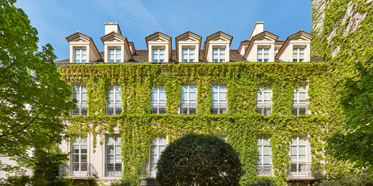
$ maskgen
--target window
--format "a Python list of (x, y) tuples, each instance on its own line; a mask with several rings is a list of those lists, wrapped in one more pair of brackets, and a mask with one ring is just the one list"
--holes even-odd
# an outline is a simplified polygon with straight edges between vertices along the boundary
[(106, 159), (106, 175), (109, 176), (121, 176), (122, 172), (122, 165), (121, 146), (121, 137), (120, 135), (116, 135), (114, 136), (109, 136), (107, 137), (107, 141), (106, 152), (107, 150)]
[(165, 60), (165, 51), (164, 47), (153, 47), (152, 52), (152, 62), (164, 62)]
[(119, 49), (109, 49), (109, 62), (115, 63), (116, 62), (121, 62), (121, 50)]
[(306, 102), (307, 94), (307, 85), (305, 84), (300, 84), (302, 85), (298, 85), (298, 87), (294, 89), (294, 94), (293, 103), (292, 114), (297, 115), (303, 115), (307, 114), (307, 100)]
[(271, 176), (272, 174), (272, 169), (271, 154), (272, 154), (271, 150), (270, 141), (270, 137), (266, 135), (261, 135), (257, 137), (258, 152), (258, 156), (257, 163), (258, 167), (257, 168), (257, 172), (259, 176)]
[(196, 55), (195, 54), (195, 48), (187, 47), (189, 48), (183, 48), (182, 51), (182, 62), (195, 62)]
[(152, 90), (151, 104), (152, 108), (152, 113), (159, 114), (163, 113), (162, 114), (166, 113), (166, 98), (165, 91), (164, 87), (156, 87), (158, 88), (153, 87)]
[(197, 95), (197, 90), (196, 85), (185, 85), (181, 87), (182, 89), (182, 95), (180, 109), (180, 114), (196, 114), (197, 100), (196, 101)]
[(106, 106), (107, 110), (106, 113), (109, 115), (117, 115), (121, 114), (122, 110), (121, 92), (121, 86), (109, 86), (108, 93), (108, 101)]
[(257, 112), (264, 115), (271, 115), (272, 111), (272, 102), (271, 98), (272, 96), (272, 91), (270, 86), (262, 86), (264, 87), (259, 87), (257, 90)]
[(86, 57), (87, 59), (86, 53), (86, 49), (75, 49), (75, 62), (78, 63), (86, 63)]
[(87, 109), (86, 111), (87, 103), (87, 92), (86, 85), (73, 85), (73, 98), (77, 100), (78, 101), (77, 104), (78, 109), (77, 110), (73, 110), (71, 114), (74, 115), (87, 115)]
[(167, 143), (166, 138), (165, 136), (161, 136), (159, 137), (154, 139), (151, 145), (150, 150), (150, 156), (149, 160), (150, 164), (150, 175), (155, 178), (157, 170), (156, 169), (157, 163), (162, 153), (166, 147)]
[(212, 60), (214, 62), (222, 62), (226, 61), (225, 56), (225, 48), (223, 47), (214, 47), (212, 53), (213, 51)]
[(227, 90), (225, 85), (214, 85), (212, 88), (212, 105), (211, 114), (226, 114), (227, 112), (227, 107), (228, 109), (226, 94)]
[(80, 175), (81, 176), (87, 176), (88, 165), (87, 160), (87, 141), (85, 137), (82, 137), (78, 136), (80, 137), (75, 137), (75, 139), (73, 139), (72, 150), (72, 157), (73, 175), (76, 176)]
[(303, 62), (305, 59), (305, 48), (303, 47), (294, 47), (293, 50), (293, 62)]
[(268, 62), (269, 60), (269, 48), (258, 48), (257, 52), (257, 56), (258, 62)]
[(305, 136), (293, 136), (291, 140), (291, 161), (290, 172), (291, 176), (305, 176), (310, 170), (310, 165), (311, 164), (306, 162), (307, 158), (307, 137)]

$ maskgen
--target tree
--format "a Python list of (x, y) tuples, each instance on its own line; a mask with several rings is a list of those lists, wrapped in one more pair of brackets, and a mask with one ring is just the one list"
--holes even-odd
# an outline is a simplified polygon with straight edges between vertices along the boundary
[(348, 78), (341, 96), (341, 104), (343, 107), (347, 116), (346, 129), (346, 133), (338, 133), (328, 139), (327, 153), (330, 154), (339, 160), (347, 160), (351, 162), (354, 162), (357, 167), (373, 168), (373, 113), (373, 56), (364, 63), (358, 62), (355, 66), (358, 72), (358, 76), (354, 78)]
[(156, 180), (159, 185), (207, 185), (211, 186), (216, 185), (238, 185), (243, 172), (242, 171), (241, 164), (237, 152), (227, 143), (225, 141), (214, 135), (195, 134), (191, 133), (183, 136), (170, 143), (163, 152), (158, 162)]
[[(71, 90), (70, 86), (60, 79), (61, 77), (54, 62), (56, 57), (50, 44), (43, 46), (41, 51), (38, 51), (37, 41), (38, 43), (37, 30), (31, 26), (28, 17), (23, 10), (15, 7), (14, 4), (17, 0), (1, 0), (0, 3), (0, 115), (0, 154), (3, 154), (16, 157), (23, 165), (34, 166), (38, 163), (37, 157), (33, 156), (28, 151), (33, 148), (42, 150), (50, 155), (53, 155), (51, 148), (62, 140), (62, 134), (65, 130), (65, 126), (60, 118), (67, 115), (69, 110), (75, 108), (74, 103), (70, 101), (71, 94)], [(0, 169), (8, 171), (11, 167), (0, 163)]]

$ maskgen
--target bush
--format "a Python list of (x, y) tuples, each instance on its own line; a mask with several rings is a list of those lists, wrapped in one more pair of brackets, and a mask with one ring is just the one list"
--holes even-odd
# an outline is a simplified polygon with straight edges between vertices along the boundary
[(183, 136), (170, 143), (163, 152), (158, 162), (156, 180), (159, 186), (180, 185), (207, 185), (211, 186), (216, 185), (238, 185), (242, 174), (241, 162), (240, 161), (237, 153), (228, 143), (214, 135), (195, 134), (191, 133)]
[(58, 180), (53, 180), (48, 182), (46, 185), (47, 186), (72, 186), (72, 180), (68, 179), (56, 179)]
[(30, 176), (23, 175), (21, 176), (10, 176), (6, 178), (8, 179), (0, 179), (0, 185), (5, 186), (22, 186), (29, 185), (31, 182), (32, 181)]
[(123, 180), (119, 182), (111, 183), (110, 186), (136, 186), (140, 185), (139, 179), (135, 179), (135, 178), (133, 179)]
[(324, 180), (320, 182), (315, 184), (315, 186), (337, 186), (335, 185), (342, 186), (373, 186), (373, 174), (369, 173), (362, 173), (360, 174), (348, 176), (342, 178), (336, 179)]
[(259, 179), (255, 181), (251, 182), (250, 182), (243, 186), (276, 186), (275, 182), (270, 178), (268, 177), (259, 177)]

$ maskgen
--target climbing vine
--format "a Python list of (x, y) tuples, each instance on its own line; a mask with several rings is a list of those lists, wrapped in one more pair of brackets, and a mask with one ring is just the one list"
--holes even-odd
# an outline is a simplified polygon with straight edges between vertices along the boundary
[[(142, 164), (148, 161), (150, 141), (158, 135), (167, 135), (170, 141), (186, 133), (193, 132), (211, 134), (228, 134), (228, 141), (239, 154), (245, 173), (241, 180), (242, 184), (257, 179), (257, 142), (256, 138), (258, 134), (266, 134), (271, 136), (272, 158), (275, 180), (280, 185), (286, 185), (286, 181), (290, 159), (290, 141), (293, 134), (302, 134), (307, 136), (311, 146), (312, 162), (322, 162), (326, 160), (323, 154), (324, 144), (321, 138), (329, 133), (326, 128), (330, 126), (330, 112), (334, 109), (329, 107), (331, 79), (327, 72), (330, 67), (327, 63), (264, 63), (239, 62), (233, 63), (155, 64), (138, 63), (104, 64), (90, 65), (86, 64), (68, 65), (57, 67), (63, 79), (71, 84), (80, 83), (87, 83), (88, 107), (88, 115), (84, 116), (80, 115), (67, 118), (70, 124), (66, 133), (73, 135), (85, 133), (93, 136), (93, 144), (102, 143), (105, 135), (112, 135), (117, 132), (121, 135), (122, 144), (123, 178), (141, 176), (142, 170)], [(298, 86), (299, 82), (308, 82), (309, 108), (313, 114), (297, 116), (291, 114), (294, 87)], [(178, 115), (178, 109), (181, 98), (181, 85), (196, 84), (197, 88), (197, 115)], [(212, 86), (219, 83), (227, 85), (228, 114), (211, 115)], [(273, 104), (272, 115), (266, 116), (256, 113), (256, 89), (262, 85), (271, 85), (273, 94), (272, 98)], [(105, 115), (108, 85), (121, 85), (123, 112), (119, 115)], [(167, 101), (167, 114), (150, 114), (151, 88), (165, 86)]]
[[(343, 88), (346, 79), (356, 77), (357, 72), (354, 68), (354, 64), (359, 61), (365, 61), (373, 52), (373, 29), (372, 25), (373, 19), (373, 2), (369, 0), (314, 0), (313, 4), (312, 13), (313, 30), (311, 33), (316, 35), (311, 44), (311, 52), (315, 55), (319, 56), (329, 64), (328, 73), (332, 79), (330, 88), (324, 91), (329, 91), (330, 99), (324, 103), (320, 103), (319, 110), (314, 110), (311, 112), (317, 112), (331, 116), (327, 124), (325, 130), (331, 131), (323, 138), (319, 137), (323, 142), (327, 138), (338, 132), (342, 132), (346, 131), (345, 124), (345, 118), (343, 109), (339, 106), (340, 98), (340, 92)], [(353, 163), (338, 162), (332, 157), (325, 155), (325, 176), (330, 177), (340, 174), (348, 173), (350, 168), (352, 168)], [(314, 148), (312, 153), (324, 151), (321, 147)], [(320, 99), (317, 97), (312, 97), (312, 99)], [(311, 87), (309, 91), (315, 91)], [(321, 153), (319, 156), (323, 156)]]

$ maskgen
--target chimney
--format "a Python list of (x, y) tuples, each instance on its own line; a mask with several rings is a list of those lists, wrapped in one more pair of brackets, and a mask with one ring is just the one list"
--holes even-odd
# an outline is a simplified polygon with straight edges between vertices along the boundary
[(262, 32), (263, 32), (264, 26), (264, 21), (257, 21), (252, 32), (250, 37), (249, 40), (251, 40), (253, 36), (254, 36)]
[(105, 35), (114, 31), (116, 33), (121, 34), (121, 31), (117, 22), (107, 22), (103, 23), (105, 24)]

